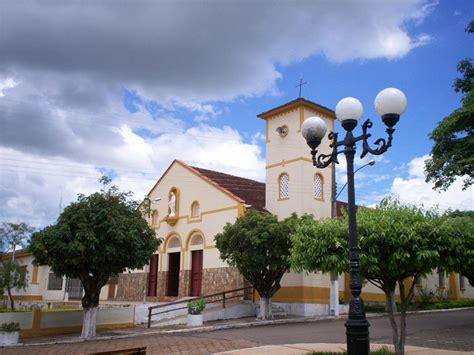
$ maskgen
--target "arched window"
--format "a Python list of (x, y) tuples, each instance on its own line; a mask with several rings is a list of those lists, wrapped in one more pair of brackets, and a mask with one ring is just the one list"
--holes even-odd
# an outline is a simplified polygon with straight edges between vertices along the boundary
[(157, 225), (158, 223), (158, 210), (153, 210), (152, 213), (152, 217), (151, 215), (152, 221), (152, 225)]
[(200, 215), (200, 206), (198, 201), (194, 201), (191, 206), (191, 218), (198, 218)]
[(278, 180), (279, 186), (279, 199), (289, 199), (289, 175), (286, 173), (282, 173), (279, 177), (279, 182)]
[(314, 176), (313, 187), (314, 199), (321, 200), (323, 200), (323, 178), (321, 174), (317, 173)]

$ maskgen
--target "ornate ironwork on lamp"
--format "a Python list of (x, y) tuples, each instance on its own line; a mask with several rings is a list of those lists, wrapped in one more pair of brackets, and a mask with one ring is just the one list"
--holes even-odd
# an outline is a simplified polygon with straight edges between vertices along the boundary
[(329, 146), (333, 151), (329, 154), (318, 154), (317, 149), (325, 135), (327, 130), (324, 120), (318, 117), (307, 118), (302, 125), (302, 134), (311, 150), (313, 165), (318, 168), (324, 168), (333, 163), (338, 163), (338, 155), (342, 153), (346, 156), (347, 168), (348, 202), (347, 213), (348, 211), (350, 283), (351, 296), (348, 321), (346, 321), (347, 349), (349, 355), (364, 355), (369, 353), (369, 324), (366, 318), (363, 303), (360, 295), (362, 286), (360, 276), (360, 265), (357, 244), (357, 228), (355, 204), (354, 173), (354, 158), (356, 151), (356, 143), (362, 140), (362, 148), (361, 159), (369, 153), (375, 155), (380, 155), (386, 152), (391, 146), (395, 126), (399, 120), (400, 115), (405, 111), (407, 102), (403, 92), (395, 88), (388, 88), (381, 91), (376, 97), (374, 102), (376, 111), (386, 126), (387, 138), (379, 138), (374, 143), (376, 147), (371, 148), (368, 142), (371, 135), (368, 131), (374, 123), (368, 118), (362, 125), (362, 135), (354, 136), (352, 132), (363, 114), (363, 107), (360, 101), (352, 97), (343, 98), (336, 106), (336, 116), (347, 133), (343, 139), (338, 141), (338, 133), (330, 131), (328, 138), (331, 142)]

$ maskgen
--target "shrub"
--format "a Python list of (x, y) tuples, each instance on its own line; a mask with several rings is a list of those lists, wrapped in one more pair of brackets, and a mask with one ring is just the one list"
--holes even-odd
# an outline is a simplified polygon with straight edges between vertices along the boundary
[(193, 315), (197, 315), (202, 313), (206, 306), (206, 301), (202, 298), (198, 299), (196, 299), (189, 302), (188, 303), (187, 305), (188, 309), (188, 313)]
[(19, 323), (15, 322), (10, 322), (8, 323), (2, 323), (0, 326), (0, 331), (7, 332), (13, 332), (21, 330), (20, 329), (20, 327)]

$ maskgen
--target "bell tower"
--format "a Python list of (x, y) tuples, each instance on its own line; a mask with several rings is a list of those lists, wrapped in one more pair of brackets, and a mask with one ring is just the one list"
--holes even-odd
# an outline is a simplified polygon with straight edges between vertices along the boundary
[[(304, 120), (309, 117), (316, 116), (324, 120), (329, 130), (334, 130), (335, 113), (330, 109), (300, 97), (294, 100), (260, 114), (256, 116), (266, 121), (266, 209), (281, 219), (289, 216), (294, 212), (300, 215), (305, 213), (312, 214), (317, 218), (331, 217), (331, 197), (333, 174), (331, 167), (319, 170), (312, 165), (310, 150), (301, 134), (301, 127)], [(326, 135), (321, 144), (319, 151), (326, 154), (330, 153), (329, 142)]]

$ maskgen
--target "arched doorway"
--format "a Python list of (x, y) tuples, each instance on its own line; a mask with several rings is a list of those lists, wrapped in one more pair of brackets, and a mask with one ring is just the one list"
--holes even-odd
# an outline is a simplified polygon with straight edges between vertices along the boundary
[(178, 237), (175, 236), (170, 238), (167, 244), (168, 268), (167, 289), (166, 296), (178, 296), (179, 290), (179, 277), (180, 273), (181, 253), (181, 245), (180, 241)]
[(202, 288), (203, 262), (203, 251), (204, 243), (203, 238), (200, 234), (196, 234), (191, 237), (189, 247), (191, 254), (191, 296), (198, 297), (196, 296), (201, 296)]

